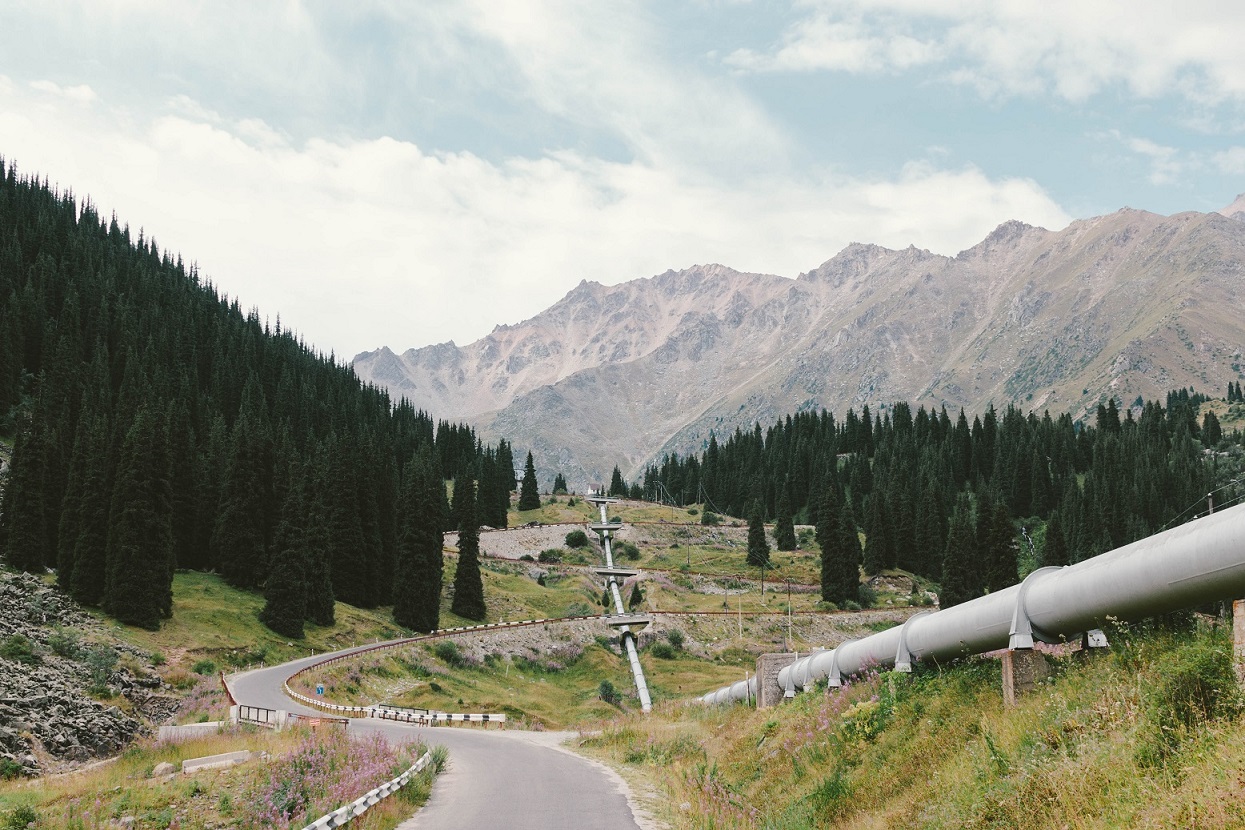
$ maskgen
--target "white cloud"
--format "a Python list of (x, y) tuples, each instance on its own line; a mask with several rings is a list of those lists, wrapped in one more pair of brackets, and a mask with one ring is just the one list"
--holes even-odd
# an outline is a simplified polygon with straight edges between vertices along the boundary
[(1213, 157), (1213, 162), (1216, 169), (1223, 173), (1231, 175), (1245, 175), (1245, 147), (1235, 146), (1216, 153)]
[(31, 82), (30, 86), (35, 90), (57, 96), (79, 104), (88, 104), (96, 100), (97, 96), (89, 85), (78, 85), (67, 87), (63, 87), (51, 81), (45, 80), (37, 80)]
[(737, 268), (791, 275), (816, 266), (853, 240), (903, 247), (911, 243), (950, 255), (975, 243), (1005, 218), (1060, 228), (1069, 218), (1029, 179), (992, 180), (974, 167), (948, 170), (927, 163), (910, 165), (894, 180), (861, 180), (813, 170), (800, 178), (760, 174), (727, 183), (684, 167), (647, 161), (607, 162), (572, 151), (492, 163), (469, 153), (439, 153), (393, 139), (290, 139), (264, 124), (226, 119), (186, 101), (173, 102), (158, 116), (141, 117), (101, 99), (85, 109), (52, 93), (8, 83), (0, 76), (0, 148), (26, 172), (36, 172), (93, 199), (105, 216), (110, 210), (167, 249), (179, 252), (223, 291), (304, 334), (311, 342), (344, 356), (383, 345), (398, 349), (454, 338), (465, 343), (497, 324), (527, 318), (552, 303), (582, 278), (611, 283), (698, 263), (721, 262)]
[(1234, 0), (1189, 0), (1182, 2), (1085, 3), (1071, 0), (1037, 3), (1026, 0), (951, 0), (934, 4), (922, 0), (812, 0), (799, 4), (805, 11), (769, 53), (737, 52), (727, 59), (733, 67), (756, 70), (803, 70), (838, 69), (859, 72), (899, 71), (923, 65), (937, 65), (949, 80), (973, 85), (987, 95), (1046, 92), (1077, 102), (1116, 85), (1143, 99), (1180, 92), (1208, 104), (1245, 100), (1245, 18)]

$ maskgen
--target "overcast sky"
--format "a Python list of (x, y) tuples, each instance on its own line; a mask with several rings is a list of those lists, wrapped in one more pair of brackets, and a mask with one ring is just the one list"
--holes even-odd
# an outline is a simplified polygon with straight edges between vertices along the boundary
[(194, 262), (219, 289), (343, 358), (384, 345), (397, 351), (452, 339), (461, 344), (540, 312), (584, 279), (610, 284), (706, 262), (794, 277), (855, 241), (956, 254), (1011, 218), (1050, 228), (1127, 206), (1165, 213), (1222, 208), (1245, 188), (1245, 18), (1238, 0), (1176, 2), (1053, 0), (854, 0), (623, 2), (468, 0), (392, 2), (195, 2), (3, 0), (0, 4), (0, 156), (71, 190)]

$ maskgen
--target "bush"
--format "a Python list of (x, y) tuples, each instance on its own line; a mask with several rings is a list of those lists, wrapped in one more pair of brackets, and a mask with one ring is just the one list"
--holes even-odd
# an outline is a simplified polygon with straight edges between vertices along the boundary
[(440, 640), (433, 648), (433, 653), (450, 667), (461, 668), (465, 666), (467, 662), (465, 657), (458, 647), (457, 643), (451, 640)]
[(669, 660), (677, 658), (677, 652), (669, 643), (660, 641), (655, 643), (650, 647), (649, 652), (652, 656), (661, 659)]
[(39, 821), (39, 817), (32, 807), (28, 805), (21, 805), (13, 810), (6, 818), (4, 826), (4, 830), (25, 830), (31, 824), (37, 825)]
[(0, 644), (0, 657), (15, 662), (34, 664), (39, 662), (39, 658), (35, 651), (34, 643), (24, 635), (14, 634), (5, 638)]
[(81, 654), (80, 634), (75, 630), (56, 627), (48, 638), (48, 644), (54, 654), (75, 660)]
[(852, 600), (845, 600), (842, 606), (843, 610), (850, 611), (861, 611), (861, 606), (859, 602)]
[(861, 584), (858, 589), (858, 600), (861, 607), (866, 608), (872, 608), (876, 606), (877, 602), (877, 594), (874, 588), (867, 584)]
[(559, 549), (547, 549), (540, 552), (537, 558), (538, 562), (547, 564), (554, 563), (560, 563), (562, 560), (562, 551)]
[(618, 706), (621, 702), (621, 698), (613, 684), (608, 680), (602, 680), (598, 689), (600, 699), (608, 704)]
[(577, 529), (566, 534), (565, 541), (566, 548), (580, 548), (588, 546), (589, 540), (584, 530)]
[(536, 560), (529, 554), (522, 554), (519, 558), (520, 561), (535, 562)]
[(1145, 718), (1150, 728), (1138, 743), (1137, 760), (1144, 766), (1163, 766), (1177, 752), (1185, 739), (1209, 722), (1234, 715), (1240, 711), (1242, 701), (1232, 662), (1231, 650), (1220, 637), (1202, 636), (1199, 640), (1183, 645), (1153, 665), (1156, 676), (1145, 688), (1144, 696)]
[(667, 640), (672, 647), (677, 650), (682, 650), (685, 640), (683, 632), (677, 629), (671, 629), (666, 633)]
[(686, 512), (687, 512), (689, 516), (694, 516), (698, 515), (698, 509), (694, 507), (689, 507)]
[(640, 560), (640, 552), (637, 546), (630, 542), (619, 542), (617, 545), (617, 552), (620, 557), (632, 561)]
[(434, 681), (430, 681), (429, 686), (430, 690), (434, 693), (443, 693), (443, 688), (438, 683)]
[(702, 515), (700, 521), (701, 525), (710, 526), (717, 526), (721, 524), (721, 518), (715, 513), (706, 509)]
[(216, 673), (217, 668), (216, 664), (210, 660), (205, 659), (197, 662), (191, 667), (192, 672), (205, 676)]

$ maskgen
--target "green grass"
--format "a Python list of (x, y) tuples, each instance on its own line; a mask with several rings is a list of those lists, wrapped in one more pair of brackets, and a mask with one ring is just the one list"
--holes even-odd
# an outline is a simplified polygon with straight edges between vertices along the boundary
[(620, 768), (627, 777), (657, 789), (664, 818), (675, 828), (732, 827), (998, 827), (1003, 828), (1238, 827), (1245, 823), (1240, 771), (1245, 768), (1245, 734), (1240, 693), (1232, 676), (1230, 632), (1225, 626), (1182, 633), (1117, 631), (1109, 654), (1055, 658), (1053, 679), (1007, 710), (1002, 705), (998, 661), (980, 658), (909, 675), (873, 674), (839, 693), (804, 693), (776, 710), (661, 706), (652, 718), (627, 717), (603, 723), (585, 747)]

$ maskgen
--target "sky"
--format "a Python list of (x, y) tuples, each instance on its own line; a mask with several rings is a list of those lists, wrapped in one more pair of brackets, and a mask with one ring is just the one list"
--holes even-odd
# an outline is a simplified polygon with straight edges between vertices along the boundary
[(88, 0), (0, 0), (0, 157), (76, 195), (193, 263), (219, 290), (341, 360), (384, 345), (396, 351), (452, 340), (461, 345), (539, 313), (584, 280), (612, 284), (706, 263), (795, 278), (855, 241), (955, 255), (1011, 218), (1052, 229), (1127, 206), (1166, 214), (1224, 208), (1245, 186), (1245, 13), (1236, 0), (1043, 0), (701, 0), (603, 3), (579, 0), (436, 0), (369, 2)]

